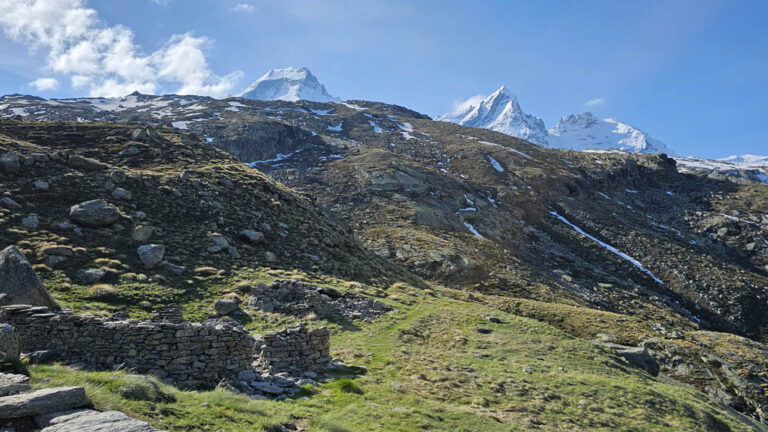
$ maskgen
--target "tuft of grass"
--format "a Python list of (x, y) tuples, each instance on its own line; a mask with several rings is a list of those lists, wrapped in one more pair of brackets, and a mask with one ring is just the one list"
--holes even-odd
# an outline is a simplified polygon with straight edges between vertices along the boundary
[(340, 392), (344, 393), (348, 393), (361, 395), (364, 393), (361, 387), (356, 383), (352, 380), (348, 378), (342, 378), (336, 381), (336, 387)]
[(19, 374), (23, 375), (30, 376), (30, 372), (28, 368), (26, 363), (16, 358), (2, 358), (0, 361), (0, 373)]
[(90, 298), (95, 300), (104, 301), (112, 300), (116, 298), (117, 291), (112, 285), (106, 284), (96, 284), (89, 288), (88, 293)]

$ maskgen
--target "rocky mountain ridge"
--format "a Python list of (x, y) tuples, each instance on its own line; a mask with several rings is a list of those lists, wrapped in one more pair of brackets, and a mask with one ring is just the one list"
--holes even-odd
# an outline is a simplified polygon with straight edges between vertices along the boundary
[(642, 131), (626, 123), (613, 119), (599, 119), (589, 112), (567, 115), (561, 118), (557, 125), (547, 130), (541, 119), (525, 112), (521, 109), (516, 96), (503, 86), (487, 97), (475, 97), (461, 104), (454, 112), (442, 115), (437, 119), (470, 127), (485, 128), (523, 139), (547, 147), (568, 149), (576, 151), (589, 150), (615, 150), (634, 153), (661, 153), (674, 154), (665, 144)]
[(257, 80), (237, 96), (248, 99), (261, 100), (277, 100), (292, 101), (305, 100), (319, 102), (340, 102), (340, 99), (330, 95), (326, 89), (306, 67), (289, 67), (282, 69), (272, 69)]

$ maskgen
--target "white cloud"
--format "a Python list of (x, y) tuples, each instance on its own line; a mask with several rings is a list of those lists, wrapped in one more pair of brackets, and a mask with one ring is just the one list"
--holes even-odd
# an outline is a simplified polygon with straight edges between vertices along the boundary
[(205, 53), (210, 44), (208, 38), (195, 36), (190, 33), (172, 36), (163, 47), (152, 53), (146, 55), (140, 46), (136, 45), (133, 32), (129, 28), (119, 25), (109, 26), (100, 20), (96, 11), (86, 7), (84, 0), (0, 0), (0, 26), (13, 41), (25, 44), (33, 53), (46, 55), (46, 67), (51, 72), (69, 77), (73, 88), (86, 88), (91, 96), (122, 96), (136, 90), (144, 93), (171, 92), (181, 94), (196, 94), (220, 97), (228, 95), (237, 83), (242, 74), (238, 71), (220, 77), (210, 69)]
[(584, 103), (584, 106), (588, 107), (592, 107), (596, 106), (601, 105), (606, 102), (605, 98), (601, 97), (599, 98), (591, 99)]
[(42, 91), (57, 90), (59, 86), (58, 80), (54, 78), (39, 78), (29, 83), (29, 85), (35, 87), (38, 91)]
[(459, 113), (464, 111), (468, 108), (477, 105), (484, 100), (488, 96), (479, 94), (478, 95), (472, 96), (465, 100), (461, 101), (453, 101), (453, 113)]
[(255, 8), (252, 4), (246, 3), (239, 3), (235, 6), (234, 6), (232, 10), (236, 12), (242, 12), (249, 13), (253, 12)]

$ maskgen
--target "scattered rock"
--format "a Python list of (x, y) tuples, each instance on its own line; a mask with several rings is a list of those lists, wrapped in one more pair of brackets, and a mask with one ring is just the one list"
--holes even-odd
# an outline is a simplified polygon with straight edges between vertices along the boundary
[(20, 160), (19, 156), (11, 152), (6, 152), (0, 159), (0, 171), (6, 174), (10, 174), (18, 172), (20, 168)]
[(117, 411), (110, 411), (100, 412), (93, 410), (77, 410), (75, 411), (67, 411), (44, 416), (35, 417), (35, 421), (39, 427), (45, 427), (40, 431), (51, 432), (84, 432), (88, 431), (99, 432), (149, 432), (158, 431), (145, 422), (132, 418), (121, 412)]
[(154, 232), (154, 227), (146, 225), (139, 225), (133, 229), (131, 236), (132, 240), (143, 243), (149, 240)]
[(266, 251), (264, 255), (266, 261), (272, 263), (277, 261), (277, 256), (275, 253), (268, 251)]
[(111, 194), (113, 198), (121, 200), (131, 200), (132, 198), (132, 193), (129, 191), (125, 189), (119, 188), (117, 188), (113, 190)]
[(59, 309), (58, 305), (48, 292), (40, 279), (22, 253), (14, 246), (10, 246), (0, 252), (0, 305), (25, 304), (36, 306), (45, 306), (54, 309)]
[(39, 224), (39, 217), (35, 215), (31, 215), (22, 219), (22, 225), (26, 228), (34, 230), (38, 228)]
[(164, 256), (165, 249), (164, 245), (152, 244), (138, 246), (137, 253), (142, 262), (146, 268), (152, 268), (161, 262)]
[(191, 172), (190, 171), (185, 169), (179, 175), (180, 180), (185, 181), (189, 180), (191, 176)]
[(263, 243), (265, 239), (263, 233), (261, 232), (246, 229), (239, 232), (239, 235), (250, 243), (253, 244), (258, 244)]
[(88, 158), (78, 155), (70, 155), (68, 161), (68, 165), (73, 168), (85, 171), (95, 171), (107, 169), (107, 165), (94, 159)]
[(607, 342), (597, 342), (598, 344), (606, 347), (612, 350), (615, 354), (624, 359), (631, 365), (647, 371), (649, 373), (654, 376), (658, 376), (660, 368), (658, 363), (645, 347), (637, 347), (621, 345)]
[(48, 182), (40, 180), (33, 182), (33, 185), (37, 191), (47, 191), (51, 188)]
[(115, 170), (117, 171), (112, 171), (110, 174), (110, 178), (114, 183), (118, 184), (124, 182), (126, 178), (126, 174), (124, 171), (120, 170)]
[(51, 268), (57, 268), (61, 266), (68, 261), (67, 257), (54, 255), (51, 255), (46, 258), (44, 262), (45, 265)]
[(109, 225), (117, 221), (120, 216), (119, 210), (113, 205), (102, 199), (95, 199), (78, 204), (71, 207), (69, 217), (75, 222), (81, 225), (92, 227), (101, 227)]
[(222, 298), (215, 301), (213, 306), (215, 311), (219, 315), (226, 315), (233, 312), (239, 308), (239, 302), (234, 298)]
[(23, 207), (17, 202), (9, 197), (4, 197), (0, 199), (0, 206), (10, 209), (20, 209)]
[(101, 280), (106, 275), (106, 271), (102, 269), (81, 269), (77, 271), (75, 277), (81, 282), (87, 284), (92, 284)]

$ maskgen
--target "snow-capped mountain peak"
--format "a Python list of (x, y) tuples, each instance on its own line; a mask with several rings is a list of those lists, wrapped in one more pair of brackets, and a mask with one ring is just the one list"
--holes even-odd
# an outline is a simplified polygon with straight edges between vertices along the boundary
[(527, 140), (542, 145), (547, 145), (547, 132), (543, 122), (540, 118), (525, 113), (520, 107), (517, 97), (504, 86), (500, 88), (487, 97), (480, 96), (471, 98), (463, 103), (459, 104), (454, 112), (443, 115), (437, 119), (459, 124), (464, 126), (490, 129)]
[(289, 67), (282, 69), (272, 69), (252, 84), (238, 96), (249, 99), (264, 100), (280, 100), (291, 101), (306, 100), (320, 102), (337, 102), (341, 100), (329, 94), (326, 89), (306, 67)]
[(626, 123), (611, 118), (599, 119), (589, 112), (579, 114), (571, 114), (561, 118), (557, 125), (549, 129), (551, 147), (564, 148), (574, 150), (616, 150), (635, 153), (673, 153), (664, 143), (651, 137), (646, 133)]

